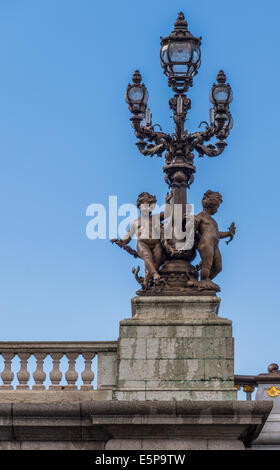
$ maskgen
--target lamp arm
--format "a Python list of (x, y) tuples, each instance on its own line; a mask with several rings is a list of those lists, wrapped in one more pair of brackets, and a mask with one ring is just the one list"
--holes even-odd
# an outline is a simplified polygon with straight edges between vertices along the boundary
[(199, 154), (200, 158), (201, 157), (205, 154), (210, 157), (216, 157), (220, 155), (223, 151), (227, 144), (223, 141), (219, 141), (214, 145), (210, 144), (208, 145), (204, 145), (198, 142), (193, 144), (194, 148)]
[(163, 152), (167, 150), (170, 151), (173, 147), (173, 140), (171, 136), (162, 132), (155, 132), (153, 126), (140, 126), (136, 125), (138, 126), (133, 126), (135, 131), (134, 133), (139, 140), (136, 144), (140, 152), (144, 155), (148, 156), (152, 156), (156, 155), (161, 157)]
[(205, 154), (210, 157), (215, 157), (221, 154), (227, 144), (223, 140), (219, 140), (215, 145), (209, 144), (208, 146), (203, 144), (208, 141), (215, 136), (219, 138), (221, 135), (221, 130), (224, 124), (213, 125), (209, 126), (207, 122), (203, 121), (207, 125), (204, 131), (194, 133), (186, 136), (186, 139), (190, 145), (192, 149), (194, 149), (198, 152), (200, 157), (201, 157)]
[(139, 140), (136, 144), (140, 153), (146, 156), (151, 156), (152, 158), (155, 154), (156, 155), (159, 157), (161, 157), (163, 152), (166, 150), (164, 145), (162, 143), (157, 145), (149, 144), (146, 142), (142, 140)]
[(185, 138), (188, 143), (189, 143), (194, 149), (196, 145), (201, 144), (201, 145), (205, 142), (210, 140), (216, 134), (216, 130), (215, 126), (209, 126), (206, 122), (206, 129), (203, 131), (196, 132), (191, 134), (186, 134)]

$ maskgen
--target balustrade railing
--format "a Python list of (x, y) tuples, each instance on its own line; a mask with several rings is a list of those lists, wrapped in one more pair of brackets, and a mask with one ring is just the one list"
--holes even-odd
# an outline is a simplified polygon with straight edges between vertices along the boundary
[[(111, 389), (115, 386), (116, 375), (117, 341), (103, 341), (87, 342), (0, 342), (0, 391), (7, 391), (11, 390), (26, 391), (30, 390), (37, 391), (56, 391), (63, 390), (70, 391), (76, 390), (87, 391), (94, 390), (93, 382), (96, 384), (95, 388), (100, 390)], [(254, 391), (260, 383), (280, 383), (280, 376), (279, 365), (272, 363), (268, 368), (268, 373), (256, 375), (234, 375), (235, 387), (239, 390), (243, 387), (247, 400), (251, 400)], [(97, 355), (97, 364), (93, 365), (93, 360)]]
[(255, 389), (258, 385), (258, 384), (256, 380), (256, 376), (236, 375), (235, 376), (235, 388), (240, 391), (243, 386), (243, 390), (246, 394), (246, 400), (252, 400), (252, 394), (255, 390)]
[[(93, 384), (95, 376), (93, 368), (93, 360), (96, 355), (98, 357), (97, 372), (97, 388), (106, 389), (114, 385), (115, 373), (115, 360), (116, 356), (117, 342), (110, 341), (106, 342), (96, 341), (98, 342), (0, 342), (0, 357), (2, 357), (2, 371), (0, 375), (2, 382), (0, 380), (0, 390), (54, 390), (80, 390), (85, 391), (94, 389)], [(63, 372), (61, 369), (61, 363), (66, 360), (68, 369)], [(30, 362), (33, 362), (33, 371), (30, 373)], [(80, 366), (76, 367), (78, 359)]]
[[(254, 376), (252, 375), (235, 375), (234, 378), (235, 386), (239, 391), (243, 386), (243, 390), (246, 394), (246, 400), (252, 400), (252, 394), (256, 388), (263, 384), (280, 384), (280, 375), (279, 366), (277, 363), (273, 363), (268, 366), (266, 373), (262, 373)], [(280, 392), (280, 388), (276, 387), (275, 392), (277, 394), (274, 394), (274, 388), (273, 386), (267, 390), (267, 394), (271, 397), (278, 396)]]

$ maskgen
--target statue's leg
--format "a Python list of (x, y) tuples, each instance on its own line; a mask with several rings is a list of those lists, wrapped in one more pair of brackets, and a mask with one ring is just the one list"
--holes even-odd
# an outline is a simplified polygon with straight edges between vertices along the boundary
[(200, 254), (201, 260), (201, 280), (210, 279), (210, 273), (212, 266), (213, 262), (214, 252), (213, 246), (204, 242), (200, 242), (198, 246), (198, 250)]
[(212, 267), (210, 273), (210, 279), (212, 279), (216, 277), (222, 270), (222, 259), (220, 251), (218, 246), (217, 246), (214, 251), (213, 262)]
[(151, 249), (152, 253), (153, 264), (156, 270), (153, 274), (149, 274), (147, 278), (147, 281), (151, 276), (152, 275), (155, 280), (160, 279), (160, 276), (158, 272), (158, 269), (162, 262), (162, 252), (163, 252), (161, 243), (160, 241)]
[(153, 260), (153, 255), (151, 249), (143, 242), (138, 240), (138, 244), (137, 249), (139, 255), (144, 261), (145, 265), (146, 275), (144, 283), (145, 286), (147, 286), (150, 276), (152, 276), (155, 278), (159, 277), (155, 266)]
[(157, 271), (158, 269), (162, 263), (162, 259), (163, 251), (161, 242), (159, 241), (153, 249), (152, 251), (153, 255), (153, 260)]
[(215, 248), (206, 240), (206, 243), (199, 243), (198, 248), (201, 258), (201, 279), (198, 284), (198, 290), (210, 290), (219, 291), (220, 289), (218, 285), (211, 281), (210, 277), (213, 264)]

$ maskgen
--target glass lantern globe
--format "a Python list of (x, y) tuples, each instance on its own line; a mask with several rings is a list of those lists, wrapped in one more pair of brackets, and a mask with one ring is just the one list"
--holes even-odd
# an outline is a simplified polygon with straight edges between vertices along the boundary
[(183, 13), (179, 13), (177, 21), (175, 23), (175, 29), (169, 36), (161, 39), (161, 50), (160, 55), (162, 68), (165, 74), (169, 79), (169, 83), (175, 92), (182, 92), (187, 90), (192, 84), (192, 79), (197, 73), (200, 63), (200, 46), (201, 40), (195, 37), (188, 31), (186, 22)]
[(135, 114), (142, 115), (144, 114), (147, 106), (148, 98), (148, 92), (144, 84), (140, 82), (143, 80), (140, 73), (137, 69), (133, 75), (132, 79), (133, 83), (128, 85), (125, 95), (125, 101), (128, 103), (130, 111)]
[(225, 83), (226, 79), (226, 77), (223, 71), (220, 71), (217, 77), (217, 84), (213, 84), (212, 88), (210, 92), (210, 101), (215, 105), (223, 105), (227, 106), (232, 102), (233, 98), (232, 90), (231, 89), (230, 85)]

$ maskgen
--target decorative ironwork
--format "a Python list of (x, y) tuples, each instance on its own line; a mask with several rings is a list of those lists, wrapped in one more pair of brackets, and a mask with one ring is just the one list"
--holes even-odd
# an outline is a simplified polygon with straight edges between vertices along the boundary
[[(233, 122), (229, 107), (233, 97), (231, 88), (223, 71), (219, 72), (210, 92), (210, 100), (213, 106), (210, 110), (209, 121), (202, 121), (197, 132), (191, 133), (185, 128), (187, 114), (191, 108), (191, 100), (185, 94), (193, 84), (193, 79), (198, 72), (201, 61), (201, 38), (196, 38), (190, 33), (184, 14), (180, 12), (170, 35), (161, 39), (160, 59), (164, 74), (168, 77), (168, 85), (172, 88), (174, 95), (169, 101), (175, 126), (175, 132), (171, 134), (165, 133), (159, 125), (152, 122), (152, 114), (148, 104), (148, 93), (139, 71), (135, 71), (125, 93), (125, 98), (132, 115), (130, 119), (135, 134), (138, 140), (136, 144), (141, 154), (151, 157), (155, 156), (160, 157), (165, 156), (165, 163), (163, 167), (166, 182), (171, 190), (169, 202), (171, 206), (170, 217), (174, 220), (175, 206), (181, 206), (181, 220), (176, 226), (184, 231), (188, 215), (186, 211), (186, 191), (193, 183), (196, 170), (194, 162), (195, 152), (200, 156), (218, 157), (226, 148), (225, 140), (229, 135)], [(134, 269), (134, 275), (142, 288), (137, 294), (144, 295), (210, 295), (221, 289), (212, 280), (221, 270), (221, 257), (218, 247), (219, 239), (229, 237), (227, 244), (233, 239), (235, 232), (235, 223), (231, 224), (227, 232), (220, 232), (213, 217), (222, 201), (221, 195), (212, 191), (206, 191), (202, 202), (204, 210), (194, 218), (195, 233), (192, 247), (186, 248), (186, 233), (179, 237), (175, 235), (175, 227), (171, 237), (154, 240), (151, 236), (143, 237), (140, 222), (144, 205), (150, 203), (151, 209), (148, 213), (149, 223), (152, 227), (152, 211), (153, 203), (150, 199), (155, 197), (143, 192), (144, 204), (138, 204), (140, 216), (132, 225), (127, 235), (121, 241), (111, 240), (134, 256), (138, 256), (145, 261), (145, 277), (138, 276), (139, 269)], [(132, 232), (138, 236), (137, 253), (127, 246), (132, 237)], [(197, 250), (202, 258), (198, 269), (190, 263), (196, 258)], [(166, 218), (166, 215), (160, 214), (162, 224)], [(218, 140), (214, 143), (207, 143), (213, 138)]]
[[(176, 128), (172, 135), (156, 130), (151, 121), (151, 113), (147, 106), (148, 94), (139, 71), (135, 71), (132, 78), (133, 84), (129, 84), (126, 91), (126, 100), (132, 113), (131, 122), (138, 140), (137, 145), (140, 152), (144, 155), (161, 157), (165, 151), (166, 166), (165, 170), (171, 183), (174, 165), (178, 164), (185, 175), (187, 185), (192, 183), (192, 177), (195, 172), (193, 151), (197, 151), (200, 157), (204, 155), (215, 157), (222, 153), (226, 145), (224, 141), (228, 136), (233, 125), (233, 121), (229, 109), (229, 105), (233, 98), (231, 87), (226, 81), (226, 77), (222, 69), (217, 76), (217, 83), (213, 84), (210, 94), (210, 99), (214, 106), (210, 109), (209, 122), (203, 121), (205, 126), (204, 130), (189, 134), (185, 127), (187, 113), (191, 108), (191, 100), (184, 95), (193, 82), (193, 77), (197, 74), (200, 63), (200, 50), (201, 38), (197, 39), (188, 31), (186, 22), (181, 11), (176, 22), (174, 31), (167, 37), (161, 39), (161, 62), (164, 72), (168, 76), (169, 84), (175, 93), (169, 102), (170, 108), (173, 112), (173, 117)], [(219, 140), (215, 145), (210, 144), (205, 145), (213, 136)]]

